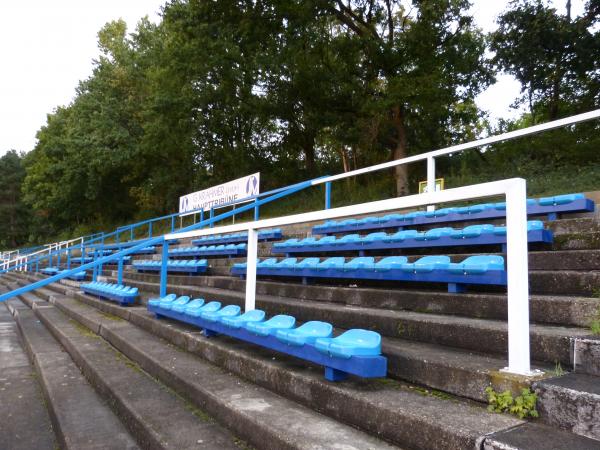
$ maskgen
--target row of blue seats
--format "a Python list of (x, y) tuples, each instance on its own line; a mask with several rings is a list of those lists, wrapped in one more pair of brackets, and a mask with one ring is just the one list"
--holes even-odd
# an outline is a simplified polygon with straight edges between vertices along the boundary
[[(206, 236), (192, 241), (192, 244), (201, 246), (206, 245), (227, 244), (245, 242), (248, 238), (247, 232), (243, 232), (241, 233)], [(258, 241), (276, 240), (281, 239), (282, 235), (281, 229), (278, 228), (274, 229), (259, 231), (258, 236)]]
[(325, 366), (325, 376), (328, 380), (337, 381), (346, 378), (349, 373), (363, 377), (385, 377), (387, 370), (387, 359), (381, 355), (381, 337), (379, 333), (360, 329), (353, 329), (333, 338), (333, 327), (330, 323), (318, 321), (310, 321), (294, 329), (296, 319), (288, 315), (276, 315), (265, 321), (265, 312), (261, 310), (251, 310), (241, 314), (241, 308), (235, 304), (222, 307), (221, 302), (213, 301), (207, 303), (201, 298), (192, 300), (187, 296), (178, 297), (173, 293), (163, 298), (149, 299), (148, 310), (156, 314), (158, 318), (167, 317), (197, 326), (203, 329), (207, 337), (222, 334), (313, 362)]
[[(444, 255), (423, 256), (414, 262), (408, 262), (408, 258), (404, 256), (390, 256), (377, 261), (372, 257), (358, 257), (348, 261), (343, 257), (332, 257), (322, 261), (316, 257), (306, 258), (302, 260), (295, 258), (288, 258), (281, 260), (270, 258), (257, 262), (257, 275), (270, 276), (301, 277), (305, 283), (310, 278), (357, 279), (448, 283), (448, 292), (463, 292), (468, 284), (506, 285), (506, 272), (504, 268), (504, 257), (496, 255), (481, 255), (471, 256), (458, 263), (452, 263), (449, 257)], [(247, 263), (238, 263), (233, 265), (231, 271), (233, 275), (245, 276)]]
[[(415, 230), (404, 230), (393, 233), (377, 232), (362, 236), (358, 234), (351, 234), (339, 237), (331, 236), (326, 236), (319, 239), (312, 237), (301, 239), (290, 239), (273, 245), (272, 252), (290, 254), (308, 252), (358, 251), (430, 247), (445, 247), (449, 246), (506, 244), (506, 227), (487, 224), (468, 226), (462, 229), (454, 229), (449, 227), (437, 228), (422, 232)], [(554, 239), (551, 231), (545, 230), (542, 221), (529, 221), (527, 224), (528, 242), (542, 242), (551, 243)]]
[[(84, 264), (95, 261), (94, 260), (94, 258), (90, 256), (86, 256), (85, 258), (81, 257), (77, 257), (71, 258), (71, 262), (73, 263)], [(131, 262), (131, 256), (125, 256), (121, 259), (123, 259), (123, 264), (130, 264)], [(114, 262), (110, 262), (110, 264), (116, 264), (119, 262), (116, 260), (112, 261)]]
[[(86, 276), (87, 276), (86, 271), (79, 271), (67, 277), (69, 279), (76, 281), (81, 281), (85, 280)], [(47, 267), (40, 270), (41, 273), (47, 275), (52, 276), (62, 272), (61, 270), (55, 267)]]
[(116, 302), (123, 306), (134, 303), (138, 294), (138, 287), (131, 287), (124, 285), (107, 283), (105, 282), (91, 282), (89, 283), (81, 284), (81, 288), (85, 293), (89, 294)]
[(236, 256), (245, 255), (247, 244), (243, 243), (238, 244), (223, 244), (219, 245), (183, 247), (175, 249), (169, 251), (169, 257), (179, 257), (202, 256)]
[[(339, 221), (331, 220), (313, 227), (313, 234), (327, 234), (387, 228), (401, 228), (408, 225), (416, 225), (471, 220), (480, 220), (506, 217), (506, 202), (488, 203), (462, 207), (443, 208), (432, 211), (417, 211), (404, 214), (390, 214), (379, 217), (375, 216), (358, 219), (347, 219)], [(595, 208), (594, 202), (579, 193), (527, 200), (527, 215), (547, 215), (550, 220), (556, 219), (556, 213), (593, 212)]]
[[(180, 272), (192, 274), (205, 273), (208, 267), (207, 260), (203, 259), (201, 260), (168, 260), (167, 265), (167, 272)], [(141, 272), (149, 271), (152, 272), (160, 271), (162, 266), (162, 262), (155, 260), (142, 260), (133, 262), (133, 267), (137, 270)]]

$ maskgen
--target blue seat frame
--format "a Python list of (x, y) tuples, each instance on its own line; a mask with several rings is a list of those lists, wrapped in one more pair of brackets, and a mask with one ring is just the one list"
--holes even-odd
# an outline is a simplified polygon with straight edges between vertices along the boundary
[(251, 333), (243, 327), (239, 328), (230, 327), (218, 321), (213, 322), (197, 317), (192, 317), (183, 313), (178, 313), (171, 310), (164, 310), (158, 306), (148, 305), (148, 310), (154, 313), (157, 318), (166, 317), (192, 325), (202, 329), (206, 337), (210, 337), (222, 334), (282, 353), (306, 360), (325, 367), (325, 378), (330, 381), (340, 381), (346, 379), (350, 374), (365, 378), (374, 378), (385, 377), (387, 373), (387, 358), (381, 355), (375, 356), (353, 356), (347, 359), (328, 355), (316, 349), (313, 345), (307, 344), (300, 346), (285, 344), (274, 335), (264, 336), (258, 336)]

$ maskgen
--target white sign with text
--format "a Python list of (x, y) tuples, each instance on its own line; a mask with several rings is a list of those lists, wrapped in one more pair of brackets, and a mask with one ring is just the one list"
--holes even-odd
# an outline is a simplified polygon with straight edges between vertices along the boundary
[(206, 211), (213, 207), (236, 201), (240, 201), (259, 194), (260, 190), (260, 173), (256, 173), (251, 175), (209, 188), (204, 190), (181, 196), (179, 202), (179, 213), (185, 213), (203, 208)]

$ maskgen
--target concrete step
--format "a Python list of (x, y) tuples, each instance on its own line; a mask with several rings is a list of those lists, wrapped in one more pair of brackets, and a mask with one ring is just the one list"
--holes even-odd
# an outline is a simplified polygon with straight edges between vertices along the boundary
[[(56, 448), (55, 436), (49, 414), (44, 402), (43, 396), (35, 374), (35, 370), (30, 363), (26, 353), (19, 338), (16, 324), (6, 305), (0, 304), (0, 406), (0, 447), (13, 450), (27, 450), (50, 449)], [(12, 301), (12, 312), (23, 306), (17, 301)]]
[(600, 376), (600, 336), (595, 336), (592, 335), (584, 337), (572, 339), (574, 370), (575, 372), (580, 373)]
[(483, 444), (482, 450), (517, 450), (521, 449), (536, 450), (600, 450), (600, 442), (587, 438), (559, 429), (555, 427), (535, 422), (531, 422), (522, 426), (494, 434), (488, 437)]
[(38, 377), (42, 385), (45, 399), (49, 409), (60, 447), (64, 449), (140, 449), (135, 440), (107, 405), (98, 395), (83, 376), (69, 355), (63, 351), (60, 345), (40, 322), (31, 310), (19, 309), (15, 317), (28, 352), (35, 366)]
[[(202, 411), (186, 402), (147, 374), (138, 366), (118, 352), (88, 329), (71, 320), (54, 306), (36, 307), (34, 311), (37, 317), (61, 343), (99, 394), (108, 402), (118, 415), (117, 424), (121, 426), (126, 425), (139, 443), (141, 448), (156, 449), (188, 449), (197, 448), (201, 443), (203, 448), (220, 449), (237, 449), (239, 441)], [(77, 412), (82, 416), (95, 413), (99, 410), (93, 402), (78, 402), (86, 412)], [(115, 425), (112, 432), (116, 435), (118, 429)], [(69, 410), (66, 406), (60, 410)], [(124, 446), (115, 448), (129, 448)]]
[[(169, 372), (169, 377), (184, 376), (174, 373), (179, 366), (202, 365), (194, 371), (204, 375), (202, 379), (210, 379), (201, 360), (190, 354), (195, 353), (204, 359), (285, 397), (384, 438), (399, 445), (414, 448), (471, 448), (483, 438), (482, 430), (502, 429), (520, 424), (519, 420), (506, 416), (490, 414), (484, 408), (457, 398), (391, 380), (351, 380), (341, 383), (327, 383), (322, 376), (322, 370), (281, 355), (225, 338), (207, 340), (191, 327), (171, 321), (155, 319), (142, 307), (123, 308), (106, 303), (107, 307), (120, 309), (119, 313), (136, 325), (129, 329), (113, 327), (107, 322), (103, 323), (102, 315), (94, 309), (75, 301), (66, 300), (59, 296), (53, 302), (73, 318), (83, 323), (96, 322), (102, 336), (127, 355), (145, 361), (144, 368), (153, 374), (153, 369), (160, 373)], [(158, 336), (190, 352), (189, 360), (177, 352), (177, 367), (149, 369), (171, 359), (156, 349)], [(189, 376), (183, 380), (173, 381), (173, 388), (192, 396), (197, 388), (193, 386), (193, 377)], [(258, 389), (245, 385), (246, 390)], [(92, 299), (98, 305), (102, 301)]]
[[(258, 448), (288, 449), (305, 448), (333, 448), (339, 445), (349, 449), (370, 448), (395, 448), (376, 438), (354, 429), (257, 386), (250, 384), (211, 365), (197, 357), (174, 348), (159, 338), (113, 316), (109, 318), (96, 310), (67, 297), (60, 296), (52, 297), (54, 304), (77, 321), (100, 335), (127, 357), (131, 359), (151, 375), (159, 379), (176, 392), (207, 412)], [(58, 319), (47, 314), (41, 320), (58, 333), (66, 325), (57, 323)], [(77, 344), (68, 344), (70, 351), (77, 351)], [(66, 334), (61, 340), (68, 339)]]
[(572, 373), (566, 375), (541, 381), (534, 384), (535, 391), (538, 396), (538, 409), (540, 416), (546, 423), (583, 436), (597, 440), (600, 446), (600, 377), (586, 374)]

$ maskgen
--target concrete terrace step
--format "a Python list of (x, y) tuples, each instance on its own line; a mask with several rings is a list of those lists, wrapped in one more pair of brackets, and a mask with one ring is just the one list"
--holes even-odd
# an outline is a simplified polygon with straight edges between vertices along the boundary
[[(342, 424), (261, 388), (250, 384), (213, 366), (194, 356), (175, 349), (159, 338), (140, 329), (135, 325), (113, 318), (107, 319), (107, 315), (65, 296), (56, 296), (51, 299), (62, 311), (100, 335), (107, 341), (153, 376), (157, 377), (173, 390), (210, 414), (259, 448), (272, 449), (319, 448), (335, 448), (339, 446), (349, 449), (378, 448), (395, 448), (376, 438)], [(62, 328), (55, 317), (42, 317), (43, 322), (54, 329)]]
[[(20, 297), (33, 307), (36, 315), (27, 322), (19, 320), (23, 332), (41, 352), (48, 352), (47, 370), (60, 371), (68, 370), (71, 380), (77, 376), (81, 379), (68, 401), (55, 406), (56, 415), (77, 431), (83, 440), (91, 435), (94, 439), (88, 443), (84, 440), (74, 445), (68, 440), (64, 448), (119, 449), (138, 448), (136, 442), (118, 442), (128, 432), (122, 429), (125, 423), (142, 448), (157, 449), (181, 449), (198, 448), (199, 443), (205, 448), (239, 448), (240, 441), (214, 422), (200, 410), (184, 401), (147, 375), (137, 366), (78, 323), (70, 320), (61, 312), (49, 304), (34, 291)], [(99, 404), (97, 395), (104, 397), (120, 417), (114, 416), (104, 404)], [(75, 360), (87, 379), (94, 385), (98, 394), (89, 386), (71, 359)], [(60, 377), (55, 390), (60, 391), (55, 395), (62, 399), (60, 389), (65, 389), (64, 379)], [(61, 347), (44, 326), (48, 327), (69, 353), (64, 353)], [(104, 320), (113, 323), (115, 319), (105, 315)], [(34, 311), (26, 310), (21, 315), (32, 315)], [(57, 295), (53, 292), (46, 290), (45, 295)]]
[[(398, 444), (412, 448), (472, 448), (488, 433), (522, 423), (512, 417), (490, 414), (482, 407), (445, 395), (428, 394), (425, 389), (388, 380), (351, 380), (341, 383), (327, 383), (322, 376), (322, 371), (268, 351), (225, 338), (207, 340), (191, 327), (166, 320), (157, 320), (142, 307), (123, 308), (106, 303), (105, 305), (137, 325), (127, 331), (123, 328), (103, 330), (100, 323), (100, 333), (114, 345), (126, 354), (138, 355), (135, 359), (143, 359), (153, 366), (162, 358), (152, 350), (159, 336), (188, 351), (272, 391), (340, 420), (346, 422)], [(99, 312), (83, 304), (57, 297), (54, 304), (73, 317), (85, 323), (102, 320)], [(183, 386), (175, 389), (192, 390), (190, 376)], [(178, 355), (178, 366), (188, 366), (188, 360)], [(95, 306), (101, 307), (102, 301), (91, 299)], [(196, 364), (201, 364), (199, 359), (192, 357)]]
[(598, 440), (600, 446), (600, 377), (586, 374), (572, 373), (561, 377), (544, 380), (535, 384), (535, 391), (538, 396), (538, 408), (542, 419), (550, 424), (580, 435)]
[(68, 354), (64, 352), (60, 345), (40, 322), (31, 310), (20, 309), (15, 316), (30, 356), (33, 361), (45, 395), (46, 403), (50, 409), (52, 421), (62, 449), (134, 449), (139, 448), (136, 442), (120, 421), (89, 384)]
[[(0, 406), (0, 447), (15, 450), (27, 450), (52, 449), (56, 447), (55, 437), (49, 414), (45, 405), (41, 391), (35, 375), (35, 370), (31, 365), (18, 336), (17, 326), (6, 305), (0, 305)], [(13, 312), (18, 306), (18, 302), (13, 302)]]
[(64, 346), (99, 393), (108, 400), (119, 416), (136, 437), (142, 448), (163, 449), (187, 449), (198, 448), (199, 444), (206, 448), (217, 449), (237, 449), (237, 439), (222, 427), (216, 424), (202, 411), (194, 408), (144, 372), (135, 364), (122, 355), (91, 331), (72, 321), (55, 307), (35, 308), (36, 314), (40, 320)]

